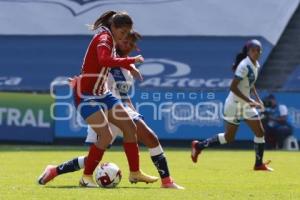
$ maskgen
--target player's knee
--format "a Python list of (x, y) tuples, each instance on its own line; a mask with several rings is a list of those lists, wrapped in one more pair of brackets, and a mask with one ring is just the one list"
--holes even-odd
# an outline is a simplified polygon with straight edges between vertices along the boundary
[(263, 131), (261, 131), (257, 133), (256, 136), (259, 137), (264, 137), (264, 135), (265, 135)]
[(225, 133), (225, 138), (227, 143), (232, 143), (235, 139), (233, 136), (227, 135)]
[(129, 130), (128, 131), (136, 135), (137, 130), (137, 126), (136, 125), (132, 120), (128, 120), (128, 122), (126, 122), (127, 126)]
[(104, 133), (100, 135), (100, 139), (98, 141), (97, 139), (97, 144), (103, 145), (107, 147), (112, 142), (113, 138), (112, 134), (109, 132), (105, 133)]
[(264, 137), (265, 133), (265, 131), (263, 127), (259, 127), (261, 128), (257, 131), (256, 136), (259, 137)]
[(154, 132), (152, 132), (150, 137), (151, 137), (152, 142), (156, 144), (159, 144), (159, 140), (157, 136)]

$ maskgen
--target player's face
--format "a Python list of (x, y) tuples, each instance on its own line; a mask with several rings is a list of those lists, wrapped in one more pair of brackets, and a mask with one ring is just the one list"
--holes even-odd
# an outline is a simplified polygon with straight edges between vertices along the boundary
[(123, 40), (129, 33), (131, 29), (130, 27), (125, 27), (117, 28), (113, 25), (112, 24), (111, 29), (112, 33), (114, 38), (116, 41)]
[(254, 47), (250, 49), (249, 52), (249, 56), (254, 60), (258, 60), (259, 59), (262, 52), (261, 48), (257, 47)]
[(130, 54), (130, 52), (134, 50), (135, 46), (135, 44), (133, 40), (128, 37), (127, 37), (124, 39), (119, 41), (118, 46), (119, 50), (120, 49), (124, 56), (126, 56)]

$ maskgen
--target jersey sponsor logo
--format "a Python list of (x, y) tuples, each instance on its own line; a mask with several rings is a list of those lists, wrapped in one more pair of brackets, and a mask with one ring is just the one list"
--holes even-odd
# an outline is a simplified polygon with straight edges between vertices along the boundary
[(147, 4), (168, 3), (178, 1), (182, 1), (180, 0), (125, 0), (127, 1), (119, 0), (0, 0), (0, 2), (20, 3), (24, 3), (55, 4), (61, 6), (65, 8), (71, 12), (74, 16), (78, 16), (97, 8), (105, 6), (114, 5), (118, 4), (123, 5), (140, 4), (142, 5)]
[(195, 77), (197, 76), (192, 70), (191, 66), (185, 63), (173, 60), (160, 58), (152, 58), (150, 59), (146, 59), (143, 64), (139, 66), (140, 71), (144, 76), (145, 80), (138, 85), (141, 87), (153, 87), (172, 88), (176, 87), (181, 88), (225, 88), (229, 87), (232, 79), (224, 78), (210, 78), (206, 79), (199, 77)]

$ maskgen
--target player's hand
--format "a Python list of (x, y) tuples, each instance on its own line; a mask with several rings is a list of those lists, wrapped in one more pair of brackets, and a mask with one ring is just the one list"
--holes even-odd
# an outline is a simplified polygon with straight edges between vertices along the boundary
[(264, 112), (265, 111), (265, 107), (263, 102), (261, 101), (258, 102), (260, 105), (261, 112)]
[(252, 101), (248, 104), (252, 107), (254, 107), (258, 109), (262, 109), (263, 110), (264, 109), (264, 105), (260, 103), (255, 101)]
[(139, 63), (143, 63), (144, 61), (144, 59), (142, 55), (139, 55), (134, 57), (135, 58), (135, 62), (136, 64)]
[(142, 81), (143, 79), (143, 77), (139, 70), (135, 67), (135, 64), (134, 66), (132, 63), (130, 72), (134, 78), (139, 80)]

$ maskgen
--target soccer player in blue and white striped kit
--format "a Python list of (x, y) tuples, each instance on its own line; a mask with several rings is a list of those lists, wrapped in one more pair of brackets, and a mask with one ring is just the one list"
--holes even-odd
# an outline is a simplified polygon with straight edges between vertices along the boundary
[[(254, 138), (254, 146), (256, 155), (256, 159), (254, 167), (254, 170), (273, 171), (268, 165), (270, 161), (266, 163), (263, 162), (264, 147), (265, 143), (264, 135), (264, 131), (259, 114), (258, 109), (264, 109), (262, 102), (256, 91), (255, 85), (258, 75), (259, 68), (260, 66), (258, 60), (262, 52), (262, 44), (257, 40), (254, 39), (247, 42), (244, 46), (242, 52), (237, 55), (233, 68), (235, 75), (230, 88), (230, 92), (225, 102), (224, 109), (225, 133), (220, 133), (211, 138), (209, 138), (201, 142), (194, 140), (192, 143), (192, 148), (191, 157), (193, 162), (196, 163), (199, 155), (205, 148), (224, 144), (232, 142), (239, 127), (240, 121), (244, 120), (251, 129), (255, 135)], [(251, 98), (251, 94), (254, 94), (255, 100)]]

